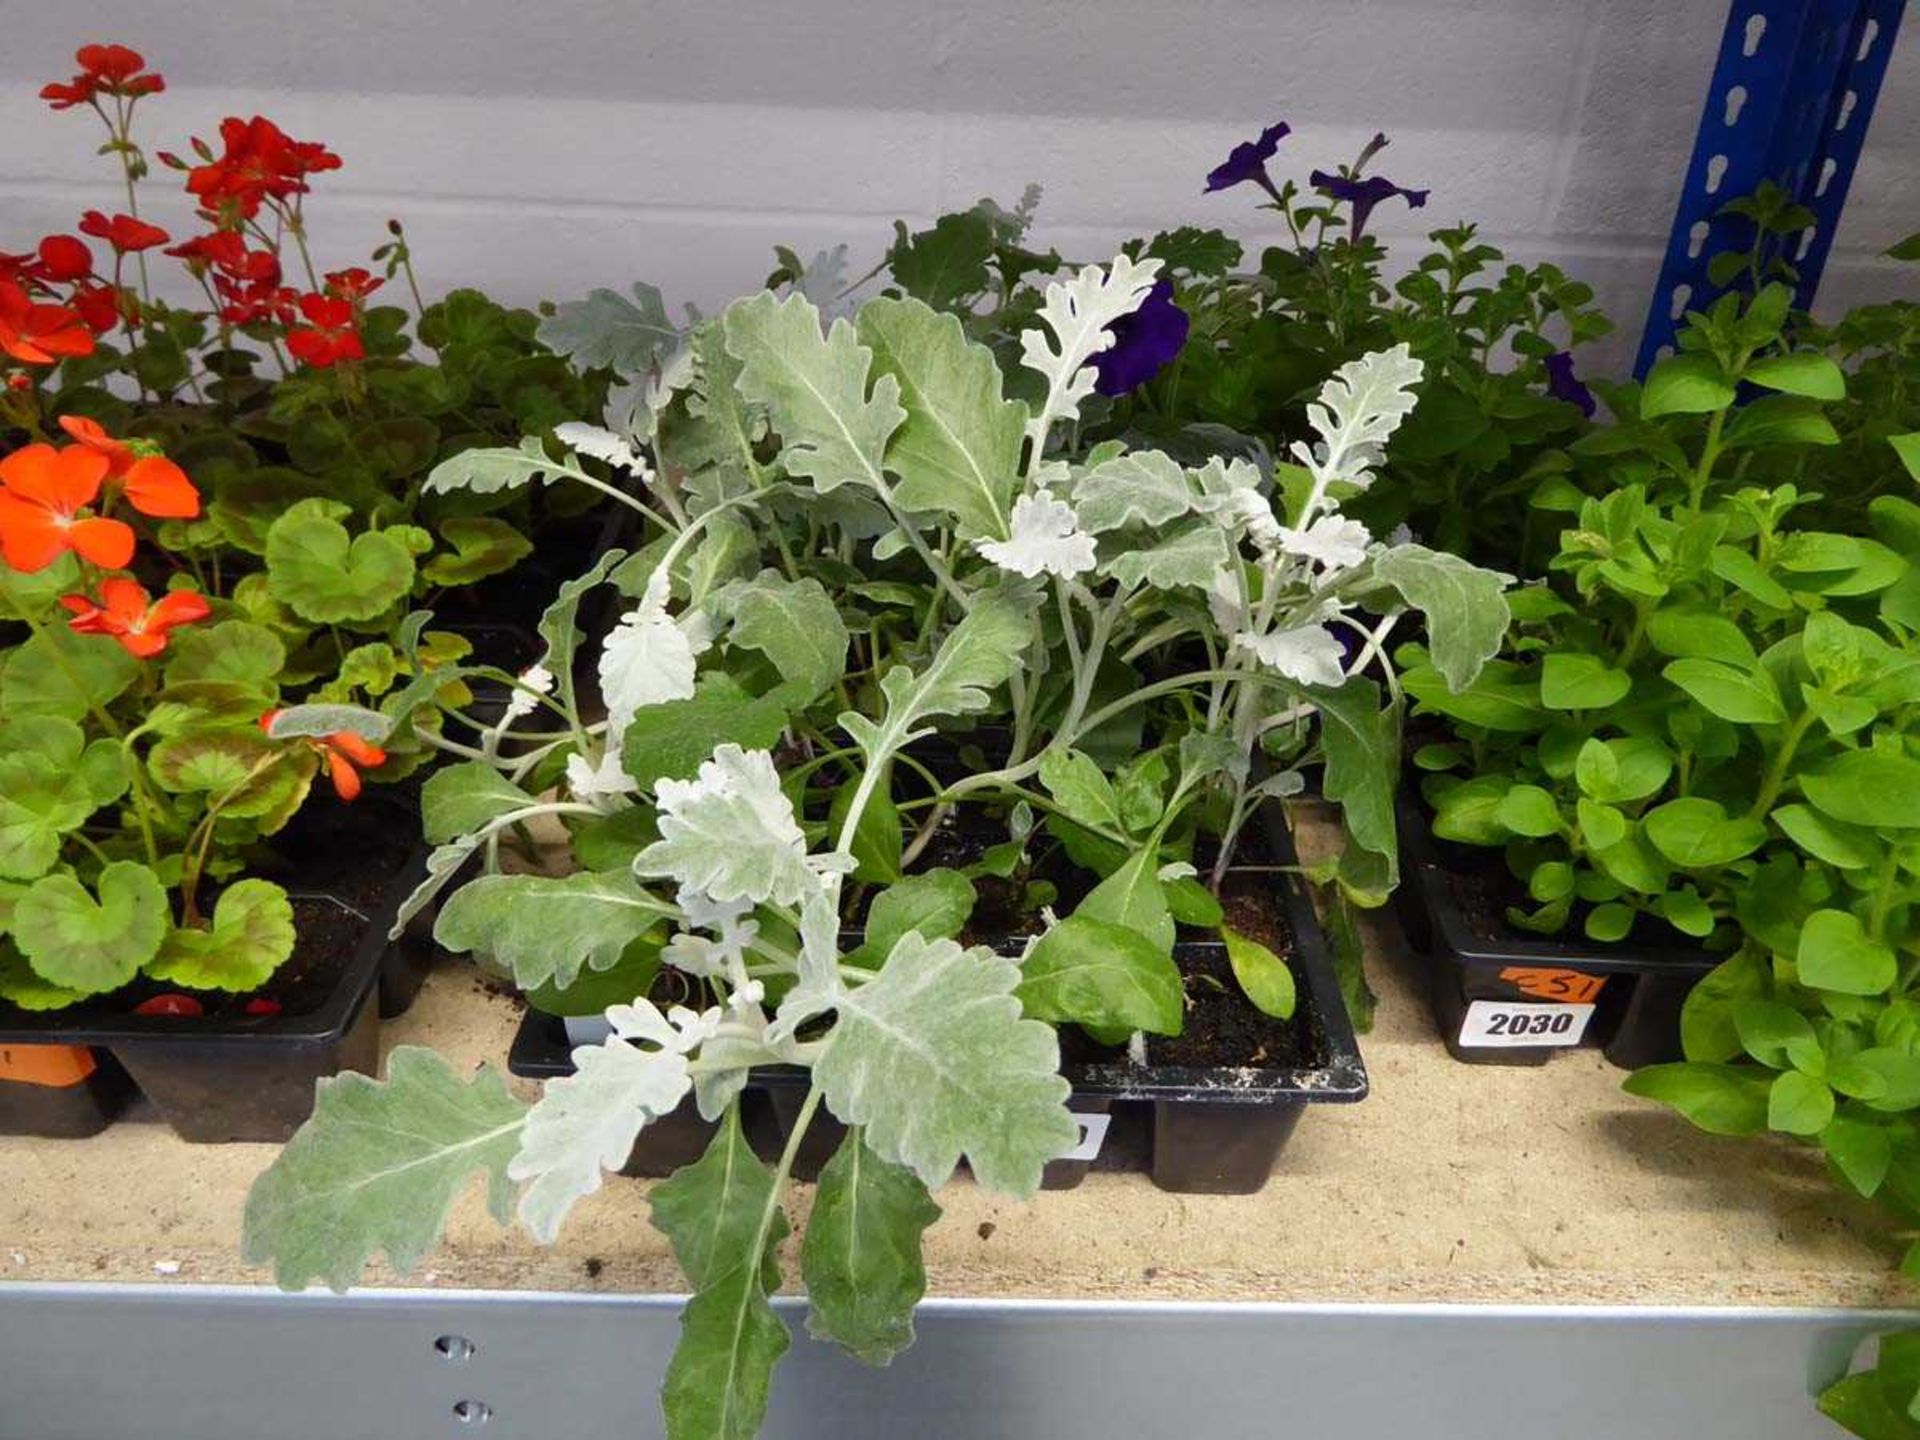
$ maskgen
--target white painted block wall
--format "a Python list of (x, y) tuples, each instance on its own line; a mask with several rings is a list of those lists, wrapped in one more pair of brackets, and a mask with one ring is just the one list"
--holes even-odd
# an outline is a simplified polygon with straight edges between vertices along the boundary
[[(1030, 179), (1046, 186), (1039, 237), (1080, 258), (1103, 258), (1127, 235), (1185, 222), (1223, 225), (1255, 245), (1269, 239), (1249, 194), (1201, 195), (1202, 176), (1234, 143), (1276, 118), (1295, 126), (1274, 168), (1293, 175), (1349, 157), (1377, 127), (1394, 138), (1377, 169), (1399, 182), (1433, 189), (1427, 210), (1384, 209), (1375, 227), (1393, 242), (1466, 217), (1516, 257), (1554, 259), (1595, 284), (1623, 332), (1612, 353), (1623, 362), (1639, 329), (1726, 9), (1724, 0), (668, 0), (99, 0), (50, 5), (6, 0), (0, 83), (0, 248), (19, 249), (117, 195), (88, 114), (52, 114), (35, 96), (40, 82), (66, 76), (77, 43), (114, 38), (142, 49), (172, 87), (144, 107), (150, 147), (183, 148), (187, 134), (213, 135), (221, 115), (264, 112), (297, 137), (323, 139), (347, 160), (310, 201), (316, 240), (329, 267), (362, 261), (391, 213), (405, 218), (429, 290), (469, 284), (522, 303), (646, 277), (676, 300), (712, 307), (765, 278), (775, 241), (804, 250), (847, 241), (856, 263), (876, 258), (897, 216), (916, 224), (989, 193), (1010, 204)], [(1827, 304), (1914, 291), (1913, 281), (1872, 255), (1920, 226), (1920, 15), (1901, 36), (1827, 278)], [(188, 209), (170, 192), (153, 218), (184, 226)]]

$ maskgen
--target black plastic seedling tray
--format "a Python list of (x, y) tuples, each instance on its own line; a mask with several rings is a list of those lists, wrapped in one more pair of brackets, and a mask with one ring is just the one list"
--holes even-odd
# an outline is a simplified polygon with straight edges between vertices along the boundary
[[(1082, 1118), (1082, 1150), (1049, 1165), (1042, 1184), (1051, 1189), (1074, 1187), (1092, 1170), (1145, 1170), (1159, 1187), (1181, 1193), (1249, 1194), (1263, 1188), (1283, 1147), (1311, 1103), (1354, 1103), (1367, 1095), (1368, 1079), (1305, 880), (1289, 871), (1274, 876), (1295, 944), (1290, 958), (1300, 1002), (1292, 1021), (1271, 1021), (1274, 1028), (1309, 1026), (1313, 1064), (1296, 1068), (1186, 1068), (1153, 1064), (1153, 1037), (1148, 1037), (1147, 1065), (1134, 1065), (1122, 1054), (1062, 1066), (1072, 1088), (1070, 1107)], [(768, 1066), (753, 1073), (742, 1106), (749, 1139), (769, 1158), (780, 1153), (809, 1083), (804, 1070)], [(661, 1176), (698, 1157), (711, 1131), (688, 1101), (673, 1115), (646, 1128), (624, 1173)], [(573, 1073), (564, 1020), (529, 1010), (513, 1043), (508, 1068), (519, 1076), (545, 1078)], [(839, 1145), (843, 1131), (828, 1115), (817, 1113), (796, 1157), (795, 1175), (810, 1180)], [(1275, 866), (1298, 864), (1280, 803), (1270, 801), (1261, 818), (1267, 856)], [(1017, 955), (1025, 940), (1009, 937), (995, 947)], [(1183, 942), (1176, 951), (1191, 953), (1213, 942)]]
[(1395, 900), (1408, 941), (1428, 962), (1429, 991), (1437, 1024), (1453, 1058), (1475, 1064), (1538, 1065), (1573, 1045), (1598, 1045), (1610, 1062), (1627, 1070), (1681, 1058), (1680, 1015), (1691, 988), (1725, 958), (1703, 948), (1632, 935), (1616, 944), (1533, 935), (1502, 924), (1493, 936), (1470, 924), (1455, 884), (1505, 867), (1498, 852), (1434, 838), (1426, 811), (1416, 797), (1403, 794), (1397, 807), (1403, 878)]
[[(353, 955), (324, 1002), (304, 1013), (268, 1016), (146, 1016), (83, 1006), (38, 1015), (10, 1012), (0, 1019), (0, 1044), (84, 1045), (96, 1048), (102, 1074), (123, 1071), (184, 1140), (201, 1143), (286, 1141), (312, 1112), (316, 1080), (343, 1070), (378, 1071), (380, 1018), (410, 1004), (432, 955), (430, 937), (416, 924), (394, 943), (386, 937), (396, 907), (424, 875), (426, 856), (422, 849), (386, 887), (382, 904), (369, 914), (326, 894), (297, 896), (336, 905), (365, 922)], [(0, 1133), (21, 1133), (8, 1129), (6, 1109), (0, 1109)], [(44, 1107), (46, 1097), (20, 1096), (15, 1108), (37, 1098)]]

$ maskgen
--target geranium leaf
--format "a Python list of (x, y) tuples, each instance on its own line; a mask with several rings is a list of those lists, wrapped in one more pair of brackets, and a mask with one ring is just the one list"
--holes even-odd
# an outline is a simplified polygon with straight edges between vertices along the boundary
[(256, 769), (281, 753), (281, 747), (257, 729), (213, 731), (194, 731), (161, 739), (149, 750), (148, 769), (159, 788), (175, 794), (208, 793), (221, 796), (246, 783)]
[(53, 716), (79, 721), (116, 700), (140, 675), (142, 664), (109, 637), (77, 635), (61, 626), (36, 633), (10, 651), (0, 672), (0, 711), (12, 719), (34, 716)]
[(1396, 591), (1405, 602), (1425, 615), (1431, 662), (1455, 693), (1463, 691), (1474, 682), (1485, 662), (1497, 654), (1511, 619), (1505, 592), (1513, 577), (1471, 565), (1457, 556), (1412, 544), (1393, 547), (1376, 555), (1371, 566), (1371, 576)]
[(420, 793), (424, 837), (436, 846), (478, 830), (494, 819), (535, 804), (535, 799), (490, 764), (482, 761), (466, 761), (441, 768), (428, 777)]
[(808, 480), (823, 494), (851, 482), (883, 494), (889, 489), (882, 468), (889, 441), (907, 415), (898, 403), (899, 381), (885, 373), (868, 387), (873, 353), (859, 343), (853, 324), (838, 319), (823, 337), (818, 310), (800, 294), (780, 299), (767, 292), (731, 304), (722, 319), (727, 350), (743, 364), (737, 388), (748, 400), (768, 405), (783, 445), (782, 464), (793, 477)]
[(246, 1201), (243, 1254), (249, 1264), (273, 1263), (277, 1284), (293, 1291), (319, 1280), (342, 1292), (355, 1282), (375, 1251), (384, 1251), (393, 1269), (405, 1273), (437, 1242), (454, 1200), (478, 1171), (487, 1176), (491, 1212), (504, 1223), (513, 1191), (505, 1169), (517, 1146), (527, 1109), (508, 1092), (501, 1073), (486, 1065), (465, 1082), (432, 1050), (404, 1045), (391, 1052), (384, 1083), (352, 1071), (318, 1081), (314, 1113), (252, 1187)]
[(42, 1012), (66, 1008), (87, 998), (86, 992), (56, 986), (36, 974), (30, 965), (9, 940), (0, 937), (0, 1000), (30, 1012)]
[(570, 359), (581, 370), (607, 368), (624, 377), (642, 377), (660, 356), (672, 350), (679, 342), (680, 332), (667, 315), (661, 291), (651, 285), (636, 281), (632, 287), (633, 301), (611, 289), (595, 288), (584, 300), (559, 303), (539, 324), (535, 337), (551, 351)]
[(1019, 482), (1020, 453), (1027, 414), (1025, 404), (1003, 398), (1001, 373), (990, 350), (967, 340), (958, 317), (938, 312), (918, 300), (881, 298), (869, 301), (857, 312), (857, 338), (872, 351), (874, 372), (895, 379), (906, 415), (886, 450), (887, 465), (901, 478), (894, 496), (908, 512), (938, 512), (952, 517), (962, 538), (1002, 538), (1008, 534), (1010, 511)]
[(455, 952), (479, 951), (511, 969), (520, 988), (531, 989), (547, 983), (570, 984), (584, 966), (602, 971), (616, 964), (629, 941), (673, 910), (648, 894), (628, 872), (581, 872), (559, 878), (524, 874), (485, 875), (472, 880), (447, 900), (435, 923), (436, 942)]
[(152, 978), (191, 989), (242, 992), (262, 986), (292, 954), (296, 936), (292, 906), (282, 887), (263, 879), (245, 877), (221, 892), (210, 929), (178, 928), (171, 930), (145, 971)]
[(268, 627), (243, 620), (225, 620), (213, 625), (189, 627), (173, 634), (164, 677), (169, 687), (198, 682), (225, 682), (261, 690), (274, 688), (287, 659), (283, 642)]
[(274, 597), (303, 618), (318, 624), (369, 620), (385, 612), (408, 594), (414, 580), (415, 563), (411, 548), (388, 532), (370, 531), (352, 537), (340, 520), (347, 508), (328, 500), (310, 499), (297, 503), (275, 522), (268, 534), (266, 560), (269, 586)]
[(1178, 1035), (1185, 1015), (1180, 974), (1168, 951), (1132, 927), (1077, 913), (1057, 923), (1044, 934), (1021, 963), (1021, 980), (1017, 993), (1026, 1016), (1052, 1023), (1074, 1023), (1101, 1030)]
[(833, 1158), (821, 1170), (802, 1248), (801, 1265), (810, 1303), (808, 1330), (815, 1338), (834, 1341), (864, 1363), (883, 1366), (913, 1342), (913, 1311), (925, 1292), (926, 1278), (921, 1251), (921, 1235), (942, 1213), (919, 1178), (906, 1168), (884, 1161), (867, 1148), (859, 1130), (851, 1128)]
[(692, 781), (660, 780), (656, 787), (661, 838), (642, 851), (633, 864), (637, 875), (666, 876), (717, 901), (746, 900), (796, 905), (819, 888), (817, 876), (808, 863), (805, 840), (768, 751), (743, 751), (737, 744), (721, 744)]
[(129, 982), (158, 951), (169, 924), (167, 894), (150, 869), (132, 861), (113, 861), (104, 866), (96, 883), (97, 899), (72, 875), (58, 874), (39, 877), (15, 903), (11, 923), (14, 939), (40, 977), (62, 987), (92, 993), (109, 991)]
[(849, 634), (830, 595), (817, 579), (789, 580), (771, 570), (727, 590), (733, 618), (729, 644), (763, 653), (785, 679), (794, 682), (793, 704), (803, 705), (828, 691), (844, 675)]
[(813, 1071), (832, 1112), (846, 1124), (867, 1126), (867, 1142), (881, 1158), (910, 1167), (929, 1187), (944, 1183), (963, 1154), (981, 1183), (1024, 1199), (1037, 1189), (1044, 1164), (1073, 1148), (1079, 1134), (1064, 1105), (1070, 1086), (1058, 1075), (1059, 1045), (1050, 1026), (1022, 1017), (1014, 992), (1021, 978), (1018, 963), (982, 948), (964, 949), (952, 940), (929, 941), (911, 931), (900, 940), (875, 978), (836, 997), (837, 1018)]
[[(64, 835), (84, 824), (100, 804), (86, 773), (77, 767), (78, 751), (59, 761), (42, 752), (21, 749), (0, 753), (0, 877), (13, 880), (32, 880), (46, 874), (59, 859)], [(7, 739), (14, 742), (18, 726), (9, 728)], [(79, 730), (69, 726), (78, 740)], [(52, 721), (65, 727), (70, 722)]]
[(435, 586), (462, 586), (508, 570), (533, 551), (533, 544), (506, 521), (494, 516), (449, 516), (436, 526), (440, 540), (452, 548), (452, 553), (435, 554), (421, 571), (426, 581)]

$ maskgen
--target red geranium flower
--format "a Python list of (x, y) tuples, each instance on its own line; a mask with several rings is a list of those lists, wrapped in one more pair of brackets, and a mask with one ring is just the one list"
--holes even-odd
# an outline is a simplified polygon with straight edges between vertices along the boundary
[(230, 116), (221, 123), (222, 155), (190, 170), (186, 187), (206, 210), (218, 214), (234, 213), (252, 219), (265, 199), (283, 199), (308, 190), (307, 175), (341, 167), (341, 160), (319, 143), (294, 141), (265, 117), (256, 116), (249, 121)]
[(137, 253), (165, 243), (170, 237), (166, 231), (130, 215), (117, 214), (110, 218), (95, 209), (84, 213), (79, 227), (82, 233), (106, 240), (117, 253)]
[(56, 110), (65, 110), (91, 101), (99, 94), (117, 95), (135, 98), (164, 91), (164, 78), (156, 73), (144, 73), (145, 59), (139, 52), (118, 44), (90, 44), (79, 49), (76, 56), (82, 71), (68, 82), (48, 84), (39, 93)]
[(140, 1016), (174, 1018), (199, 1018), (204, 1016), (204, 1005), (195, 997), (175, 992), (168, 992), (148, 998), (134, 1007), (133, 1013)]
[(113, 286), (105, 284), (77, 284), (69, 297), (69, 304), (89, 329), (97, 336), (115, 328), (122, 318), (122, 309), (118, 292)]
[(57, 234), (44, 238), (37, 249), (41, 272), (47, 280), (64, 283), (85, 279), (92, 274), (93, 260), (89, 247), (75, 236)]
[(314, 368), (327, 368), (343, 361), (361, 359), (365, 353), (361, 339), (354, 325), (354, 310), (350, 301), (318, 293), (300, 296), (299, 307), (310, 326), (289, 331), (286, 342), (289, 352), (304, 364)]
[(386, 280), (372, 276), (365, 268), (353, 267), (346, 269), (327, 273), (325, 277), (327, 293), (339, 299), (354, 303), (362, 301), (384, 285)]
[(169, 631), (174, 627), (203, 620), (212, 612), (206, 597), (188, 590), (172, 590), (154, 602), (144, 587), (131, 578), (117, 577), (103, 581), (99, 603), (83, 595), (62, 596), (59, 603), (75, 615), (68, 627), (76, 633), (108, 635), (117, 639), (124, 649), (137, 658), (151, 658), (167, 649)]
[(20, 285), (0, 278), (0, 350), (27, 364), (54, 364), (61, 358), (90, 355), (94, 348), (94, 336), (75, 311), (59, 306), (35, 303)]
[(121, 521), (80, 513), (95, 502), (110, 465), (106, 457), (84, 445), (57, 450), (48, 444), (31, 444), (0, 461), (0, 554), (11, 567), (25, 574), (41, 571), (69, 550), (103, 569), (123, 569), (132, 559), (135, 541), (133, 530)]
[(107, 462), (107, 478), (141, 514), (156, 518), (192, 518), (200, 513), (200, 495), (179, 465), (159, 454), (142, 454), (132, 446), (109, 435), (94, 419), (80, 416), (61, 416), (58, 423), (81, 446), (103, 456)]
[(217, 230), (195, 237), (165, 250), (166, 255), (182, 259), (198, 274), (210, 267), (231, 271), (242, 263), (247, 253), (244, 239), (238, 231)]
[[(331, 781), (341, 801), (352, 802), (362, 791), (360, 768), (373, 769), (385, 763), (388, 757), (386, 750), (351, 731), (338, 731), (321, 738), (301, 737), (326, 760)], [(276, 709), (263, 714), (259, 723), (262, 729), (270, 733), (273, 722), (281, 712)]]

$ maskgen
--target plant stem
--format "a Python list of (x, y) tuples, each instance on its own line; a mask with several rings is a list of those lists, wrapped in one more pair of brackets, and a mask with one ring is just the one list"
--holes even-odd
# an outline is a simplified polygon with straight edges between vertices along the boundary
[(1754, 803), (1748, 812), (1748, 819), (1759, 819), (1769, 811), (1785, 785), (1788, 770), (1800, 744), (1815, 718), (1812, 710), (1806, 710), (1793, 720), (1783, 737), (1781, 745), (1771, 760)]

